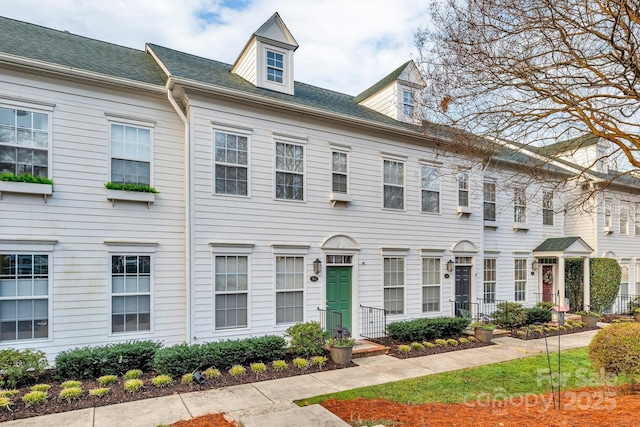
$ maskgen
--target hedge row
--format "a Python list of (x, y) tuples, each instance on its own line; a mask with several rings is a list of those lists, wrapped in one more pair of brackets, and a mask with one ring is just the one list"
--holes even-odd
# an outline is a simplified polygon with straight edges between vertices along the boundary
[(120, 375), (132, 369), (139, 369), (143, 371), (148, 371), (152, 369), (152, 362), (156, 353), (161, 347), (161, 343), (147, 340), (93, 347), (76, 348), (59, 353), (55, 360), (56, 374), (65, 379), (82, 379), (97, 378), (103, 375)]
[(153, 368), (156, 372), (169, 375), (175, 378), (194, 371), (214, 367), (220, 370), (227, 370), (234, 365), (245, 365), (255, 362), (268, 362), (284, 358), (286, 343), (285, 338), (278, 336), (265, 336), (238, 340), (231, 340), (201, 344), (189, 345), (183, 344), (161, 349), (155, 355), (153, 362)]
[(421, 318), (412, 320), (393, 322), (387, 325), (387, 331), (390, 338), (401, 341), (410, 342), (419, 342), (454, 336), (460, 334), (470, 323), (470, 319), (459, 317), (439, 317), (437, 318)]

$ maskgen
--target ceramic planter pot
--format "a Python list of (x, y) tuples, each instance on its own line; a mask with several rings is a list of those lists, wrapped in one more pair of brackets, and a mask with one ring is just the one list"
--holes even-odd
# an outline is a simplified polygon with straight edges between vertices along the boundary
[(352, 355), (353, 346), (341, 347), (333, 347), (333, 346), (329, 348), (331, 358), (334, 363), (342, 365), (346, 365), (350, 363)]
[(637, 312), (633, 313), (633, 316), (635, 320), (640, 322), (640, 312)]
[(581, 320), (589, 326), (591, 327), (595, 327), (599, 319), (600, 318), (592, 315), (581, 315)]
[(486, 343), (490, 343), (492, 339), (493, 331), (494, 330), (489, 330), (480, 328), (476, 328), (475, 330), (474, 328), (474, 336), (479, 340), (482, 342)]

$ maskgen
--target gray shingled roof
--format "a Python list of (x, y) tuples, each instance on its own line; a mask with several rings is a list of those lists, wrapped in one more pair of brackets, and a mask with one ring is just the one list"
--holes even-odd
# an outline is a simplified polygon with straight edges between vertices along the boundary
[(355, 103), (352, 96), (299, 82), (294, 83), (294, 95), (289, 95), (262, 88), (257, 87), (231, 72), (232, 65), (200, 57), (149, 43), (148, 46), (174, 77), (183, 78), (211, 85), (240, 91), (272, 99), (341, 114), (406, 129), (410, 126)]
[(0, 52), (26, 58), (88, 71), (135, 81), (163, 86), (166, 81), (166, 76), (152, 57), (143, 51), (128, 48), (40, 26), (3, 17), (0, 17)]
[(548, 238), (532, 251), (535, 252), (562, 252), (569, 248), (573, 243), (577, 241), (581, 237), (565, 237), (561, 238)]
[(578, 137), (539, 147), (537, 149), (539, 153), (549, 156), (555, 156), (568, 151), (574, 151), (580, 148), (596, 145), (600, 138), (590, 133), (589, 133)]
[(411, 61), (407, 61), (399, 67), (390, 73), (381, 80), (355, 97), (354, 97), (353, 101), (358, 103), (366, 99), (375, 94), (388, 85), (393, 82), (397, 80), (400, 75)]

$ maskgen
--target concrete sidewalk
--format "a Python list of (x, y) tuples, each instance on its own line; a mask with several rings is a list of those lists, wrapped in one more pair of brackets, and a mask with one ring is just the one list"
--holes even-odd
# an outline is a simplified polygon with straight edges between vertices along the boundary
[[(324, 372), (205, 391), (181, 394), (102, 407), (93, 408), (2, 423), (3, 427), (119, 427), (154, 427), (211, 413), (225, 412), (227, 419), (238, 421), (239, 427), (268, 427), (349, 426), (345, 422), (318, 405), (298, 407), (293, 401), (318, 395), (427, 375), (516, 359), (547, 351), (544, 339), (526, 341), (505, 337), (493, 339), (496, 345), (485, 347), (401, 360), (387, 355), (381, 355), (355, 359), (358, 367)], [(561, 350), (587, 346), (597, 330), (561, 336)], [(558, 338), (548, 338), (549, 351), (558, 351)]]

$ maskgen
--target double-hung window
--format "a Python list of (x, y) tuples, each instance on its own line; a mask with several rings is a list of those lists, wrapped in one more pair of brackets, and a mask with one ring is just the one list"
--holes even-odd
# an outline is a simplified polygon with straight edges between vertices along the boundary
[(414, 97), (412, 92), (407, 90), (403, 90), (403, 113), (405, 117), (412, 117), (414, 113), (415, 104)]
[(552, 191), (543, 190), (543, 205), (542, 207), (543, 225), (554, 225), (554, 195)]
[(343, 151), (332, 151), (332, 192), (346, 194), (348, 193), (348, 153)]
[(110, 128), (111, 150), (111, 182), (116, 183), (123, 183), (139, 185), (151, 185), (151, 130), (148, 128), (112, 123)]
[(215, 301), (215, 329), (223, 329), (247, 327), (248, 323), (248, 303), (249, 269), (248, 256), (244, 255), (216, 255), (214, 263)]
[(267, 80), (273, 82), (279, 83), (283, 83), (284, 67), (284, 58), (283, 54), (279, 53), (269, 50), (266, 51), (267, 67)]
[(635, 234), (636, 236), (640, 236), (640, 204), (635, 204), (634, 221), (634, 228)]
[(484, 280), (483, 299), (485, 303), (491, 303), (495, 302), (496, 295), (497, 261), (495, 258), (484, 258)]
[(304, 146), (296, 144), (281, 142), (276, 142), (275, 160), (276, 170), (276, 181), (275, 190), (277, 199), (300, 200), (304, 200)]
[(627, 235), (629, 232), (629, 202), (620, 202), (620, 214), (619, 218), (620, 224), (620, 235)]
[(495, 182), (491, 181), (485, 181), (483, 184), (484, 213), (484, 221), (496, 221), (496, 186)]
[(636, 260), (635, 263), (634, 269), (635, 283), (635, 294), (636, 296), (640, 296), (640, 260)]
[(526, 194), (524, 188), (515, 188), (514, 191), (514, 223), (526, 223)]
[(303, 321), (304, 282), (305, 272), (305, 258), (301, 256), (278, 256), (276, 258), (276, 324), (289, 324)]
[(628, 296), (629, 294), (629, 264), (622, 264), (621, 267), (621, 274), (619, 294), (620, 295)]
[(49, 283), (49, 256), (45, 254), (21, 254), (1, 253), (0, 258), (0, 342), (6, 341), (25, 340), (48, 338), (49, 330), (48, 301)]
[(441, 273), (441, 258), (430, 258), (424, 257), (422, 260), (422, 313), (440, 311), (440, 293), (441, 285), (440, 281)]
[(515, 290), (514, 301), (526, 301), (527, 269), (527, 259), (515, 259), (514, 268), (515, 287), (514, 292)]
[(215, 194), (226, 194), (248, 196), (248, 136), (228, 133), (219, 131), (214, 131), (214, 139), (215, 161), (214, 166), (215, 186)]
[(404, 308), (405, 264), (404, 257), (383, 257), (383, 267), (384, 269), (383, 276), (384, 309), (390, 314), (404, 314)]
[(457, 175), (458, 189), (458, 206), (463, 207), (469, 207), (469, 174), (466, 172), (462, 172)]
[(401, 210), (404, 209), (404, 163), (399, 161), (383, 159), (383, 206), (384, 208)]
[(611, 199), (605, 199), (604, 202), (604, 227), (607, 228), (611, 229), (612, 225), (612, 203)]
[(151, 327), (151, 255), (135, 255), (113, 254), (111, 258), (112, 333), (120, 333), (144, 331), (150, 331)]
[(422, 212), (436, 213), (440, 213), (440, 185), (439, 170), (434, 167), (423, 165), (421, 167), (421, 184)]
[(48, 164), (50, 135), (49, 128), (49, 114), (15, 108), (0, 107), (0, 173), (25, 174), (48, 178)]

